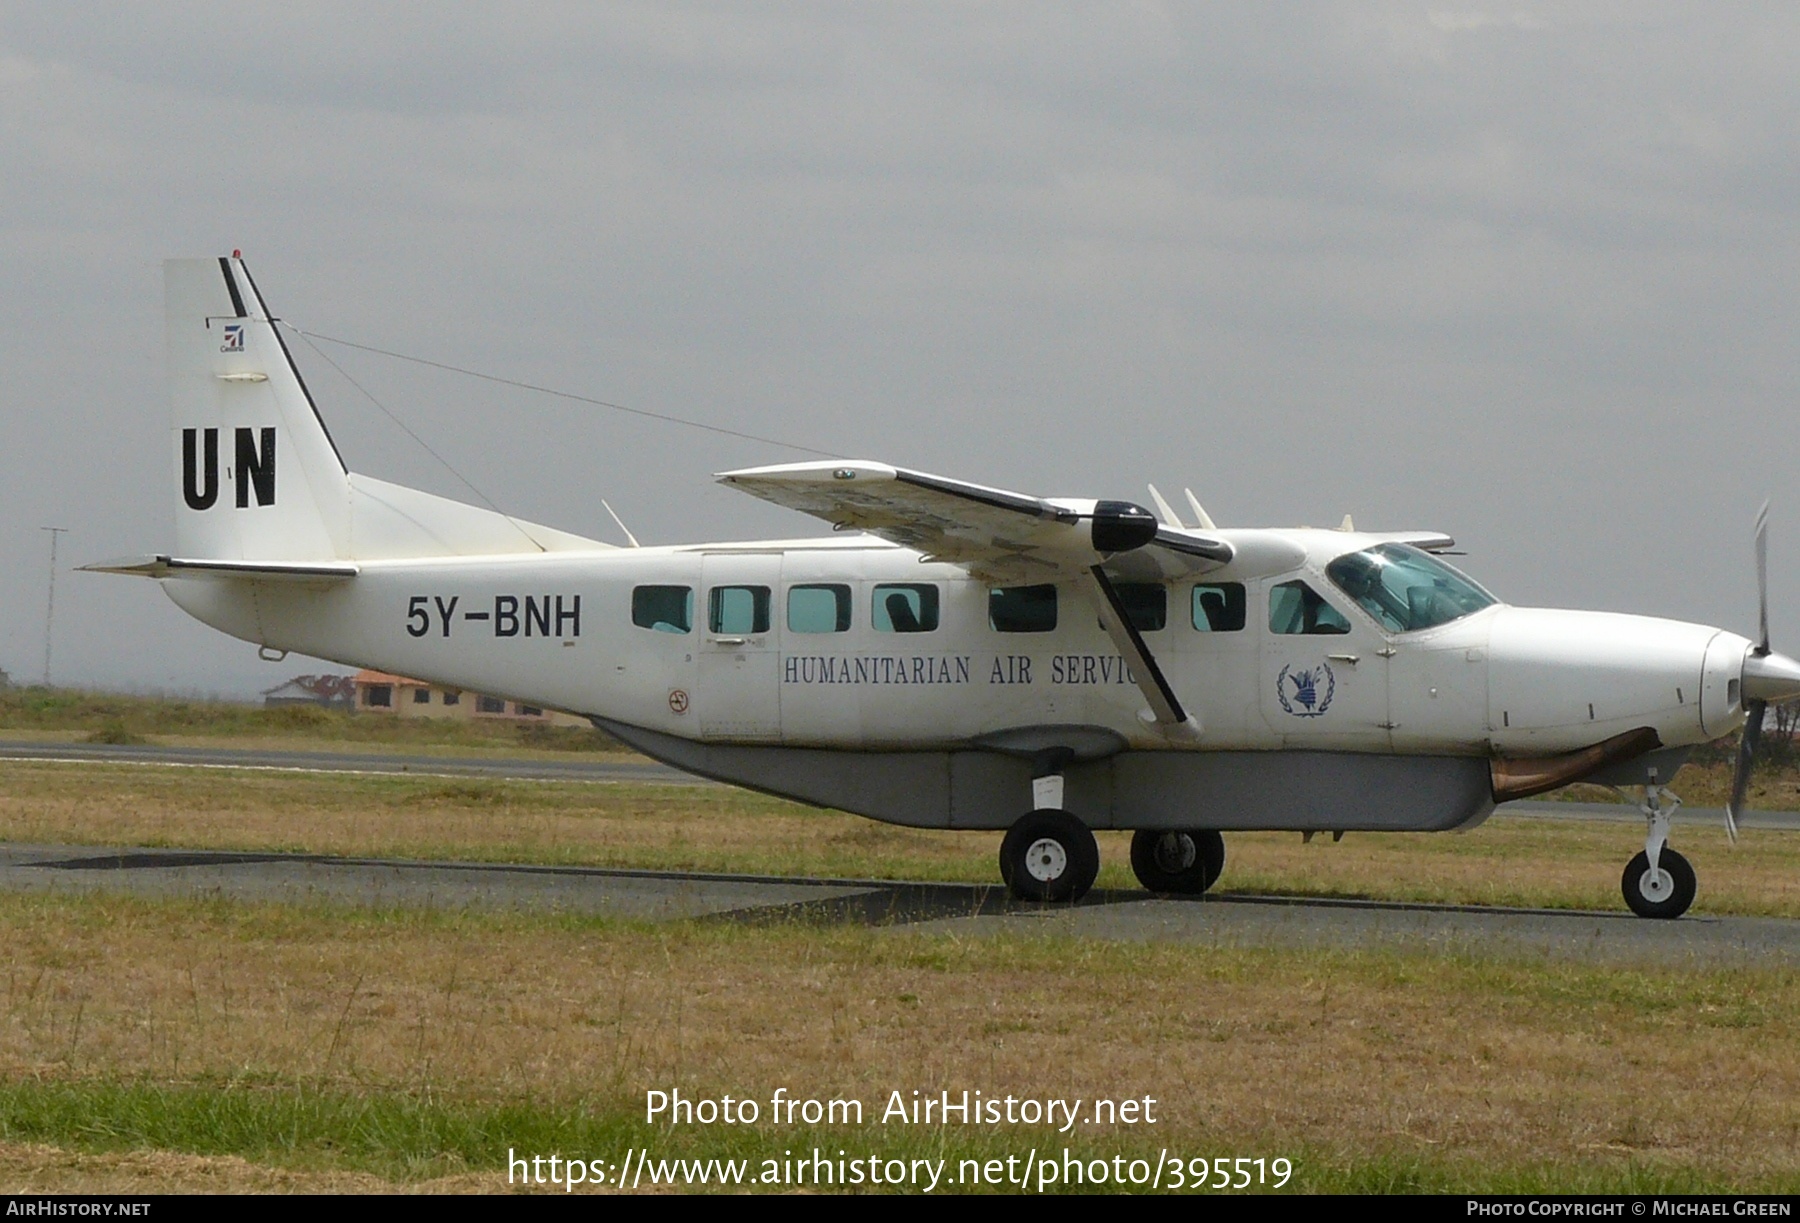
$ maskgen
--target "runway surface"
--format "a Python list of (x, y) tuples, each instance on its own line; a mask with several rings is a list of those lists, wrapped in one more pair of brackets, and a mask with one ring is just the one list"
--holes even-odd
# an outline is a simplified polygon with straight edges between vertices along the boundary
[(1134, 891), (1095, 892), (1079, 906), (1030, 906), (1011, 901), (999, 886), (743, 876), (692, 873), (339, 858), (315, 855), (38, 845), (0, 846), (0, 888), (21, 891), (97, 891), (153, 896), (442, 909), (489, 908), (576, 912), (633, 920), (856, 924), (977, 936), (1046, 934), (1098, 939), (1170, 941), (1208, 946), (1297, 946), (1482, 953), (1544, 959), (1707, 966), (1750, 963), (1791, 965), (1800, 961), (1800, 920), (1691, 916), (1675, 922), (1645, 921), (1624, 912), (1579, 912), (1225, 895), (1199, 900), (1165, 899)]

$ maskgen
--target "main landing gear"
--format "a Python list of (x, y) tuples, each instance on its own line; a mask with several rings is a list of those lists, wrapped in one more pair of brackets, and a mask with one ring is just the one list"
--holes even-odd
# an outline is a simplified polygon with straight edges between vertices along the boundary
[(1668, 919), (1677, 918), (1687, 911), (1696, 894), (1696, 877), (1693, 868), (1683, 856), (1667, 846), (1672, 814), (1680, 804), (1680, 799), (1664, 787), (1652, 784), (1645, 787), (1645, 798), (1640, 808), (1648, 822), (1646, 847), (1627, 864), (1622, 879), (1622, 892), (1628, 907), (1640, 917)]
[(1020, 818), (1007, 833), (1000, 848), (1000, 872), (1010, 892), (1017, 899), (1042, 902), (1078, 901), (1091, 887), (1099, 870), (1099, 852), (1093, 833), (1071, 813), (1057, 808), (1040, 808)]
[(1151, 892), (1198, 895), (1208, 890), (1221, 874), (1225, 859), (1225, 847), (1221, 834), (1215, 830), (1139, 830), (1134, 834), (1131, 847), (1131, 863), (1138, 880)]
[[(1000, 871), (1011, 895), (1018, 900), (1041, 902), (1078, 901), (1091, 888), (1099, 869), (1098, 847), (1092, 832), (1075, 816), (1062, 808), (1063, 789), (1061, 773), (1052, 773), (1033, 780), (1034, 809), (1016, 821), (1003, 840), (999, 856)], [(1150, 891), (1171, 894), (1200, 895), (1213, 885), (1223, 868), (1226, 853), (1222, 836), (1215, 830), (1137, 830), (1131, 844), (1131, 864), (1140, 882)]]

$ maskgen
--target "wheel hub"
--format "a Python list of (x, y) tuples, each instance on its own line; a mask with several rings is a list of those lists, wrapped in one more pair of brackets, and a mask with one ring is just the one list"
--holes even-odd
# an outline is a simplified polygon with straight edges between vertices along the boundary
[(1184, 833), (1164, 833), (1155, 843), (1154, 858), (1158, 868), (1169, 874), (1178, 874), (1186, 871), (1192, 867), (1199, 853), (1193, 839)]
[(1674, 893), (1674, 880), (1672, 875), (1666, 870), (1660, 868), (1654, 871), (1646, 871), (1639, 877), (1639, 893), (1648, 901), (1659, 904), (1668, 900)]
[(1068, 855), (1063, 845), (1055, 839), (1046, 837), (1032, 842), (1024, 856), (1025, 869), (1033, 879), (1041, 883), (1049, 883), (1060, 879), (1068, 867)]

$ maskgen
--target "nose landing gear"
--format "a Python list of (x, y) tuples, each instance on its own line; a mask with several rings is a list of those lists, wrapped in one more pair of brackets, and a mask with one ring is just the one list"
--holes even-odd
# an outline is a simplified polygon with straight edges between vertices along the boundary
[(1680, 805), (1680, 799), (1665, 787), (1653, 784), (1645, 786), (1645, 798), (1640, 808), (1648, 822), (1645, 850), (1637, 854), (1626, 866), (1621, 884), (1624, 899), (1629, 908), (1641, 918), (1674, 919), (1684, 914), (1693, 902), (1697, 888), (1695, 872), (1685, 857), (1667, 846), (1672, 814)]

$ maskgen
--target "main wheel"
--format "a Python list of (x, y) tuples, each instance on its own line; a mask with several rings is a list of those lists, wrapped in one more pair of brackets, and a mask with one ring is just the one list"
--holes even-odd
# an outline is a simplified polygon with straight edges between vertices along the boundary
[(1007, 833), (1000, 848), (1000, 871), (1011, 895), (1023, 901), (1056, 902), (1079, 900), (1091, 888), (1099, 869), (1099, 851), (1094, 836), (1073, 814), (1057, 809), (1039, 809), (1020, 818)]
[(1225, 847), (1221, 834), (1215, 830), (1147, 830), (1135, 832), (1131, 846), (1131, 863), (1138, 880), (1152, 892), (1195, 895), (1203, 894), (1215, 883), (1222, 871), (1225, 858)]
[(1622, 892), (1628, 907), (1640, 917), (1667, 919), (1677, 918), (1687, 911), (1694, 899), (1697, 887), (1695, 872), (1685, 857), (1665, 845), (1659, 853), (1658, 870), (1654, 876), (1650, 873), (1647, 854), (1641, 851), (1627, 864), (1622, 879)]

